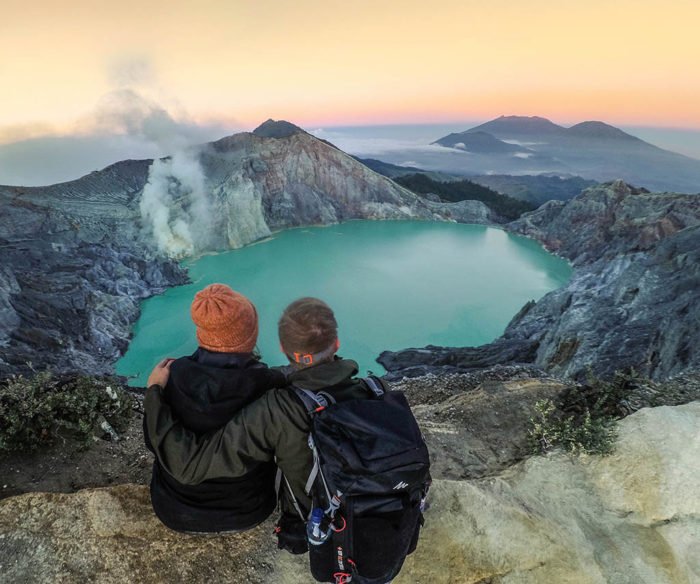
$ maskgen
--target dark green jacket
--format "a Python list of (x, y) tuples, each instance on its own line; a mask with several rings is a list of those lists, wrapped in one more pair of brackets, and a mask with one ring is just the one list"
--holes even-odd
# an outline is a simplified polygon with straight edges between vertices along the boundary
[[(253, 461), (276, 461), (289, 483), (305, 514), (310, 509), (310, 499), (303, 491), (312, 466), (312, 458), (308, 443), (310, 420), (305, 407), (291, 388), (279, 389), (267, 392), (260, 398), (240, 411), (223, 427), (216, 431), (199, 437), (182, 426), (162, 398), (162, 388), (154, 386), (147, 391), (144, 403), (148, 436), (161, 466), (177, 480), (186, 484), (197, 484), (210, 479), (243, 476)], [(337, 358), (332, 361), (296, 371), (289, 376), (290, 384), (313, 391), (325, 390), (338, 401), (367, 398), (370, 394), (360, 380), (354, 378), (358, 371), (357, 363)], [(287, 496), (282, 497), (283, 511), (291, 512), (293, 508)]]

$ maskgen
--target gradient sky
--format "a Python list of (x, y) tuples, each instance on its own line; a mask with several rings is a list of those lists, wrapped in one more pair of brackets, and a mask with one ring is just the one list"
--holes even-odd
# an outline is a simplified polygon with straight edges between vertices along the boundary
[(504, 114), (541, 115), (562, 123), (599, 118), (611, 123), (700, 128), (700, 44), (698, 40), (699, 0), (489, 0), (418, 0), (272, 0), (150, 0), (110, 0), (34, 1), (0, 0), (0, 143), (50, 133), (70, 133), (109, 129), (110, 119), (95, 122), (95, 114), (111, 91), (129, 88), (158, 103), (179, 120), (251, 128), (269, 117), (289, 119), (303, 126), (484, 119)]

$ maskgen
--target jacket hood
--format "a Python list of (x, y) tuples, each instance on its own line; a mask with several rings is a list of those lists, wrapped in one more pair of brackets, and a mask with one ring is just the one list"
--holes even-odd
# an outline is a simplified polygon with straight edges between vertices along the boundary
[(251, 353), (216, 353), (207, 351), (200, 348), (191, 356), (178, 359), (171, 364), (170, 390), (181, 394), (188, 399), (196, 409), (207, 409), (216, 404), (224, 404), (230, 401), (236, 401), (241, 391), (241, 381), (243, 377), (247, 377), (251, 369), (266, 366), (255, 359)]
[[(283, 376), (270, 370), (250, 353), (214, 353), (200, 348), (191, 356), (178, 359), (172, 363), (170, 377), (165, 395), (171, 406), (187, 427), (197, 432), (205, 432), (210, 431), (224, 424), (239, 410), (259, 397), (267, 390), (283, 384)], [(279, 377), (279, 383), (274, 382), (274, 377)]]
[(333, 361), (322, 363), (294, 371), (289, 377), (290, 383), (298, 387), (312, 391), (316, 391), (324, 389), (348, 382), (358, 373), (359, 369), (358, 364), (352, 360), (348, 360), (337, 357)]

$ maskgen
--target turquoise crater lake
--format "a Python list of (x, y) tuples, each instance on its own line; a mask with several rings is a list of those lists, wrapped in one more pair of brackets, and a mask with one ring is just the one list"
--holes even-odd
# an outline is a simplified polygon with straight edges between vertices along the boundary
[(567, 262), (546, 252), (537, 242), (495, 228), (451, 223), (408, 221), (353, 221), (337, 225), (283, 231), (268, 239), (238, 250), (209, 255), (186, 263), (193, 283), (167, 290), (164, 294), (145, 300), (127, 352), (116, 366), (117, 373), (131, 377), (132, 385), (144, 385), (152, 366), (164, 356), (178, 357), (196, 350), (195, 329), (188, 312), (195, 292), (214, 282), (225, 283), (249, 297), (258, 309), (260, 320), (259, 350), (268, 365), (285, 364), (277, 341), (276, 322), (287, 303), (302, 296), (316, 296), (328, 302), (335, 311), (339, 326), (341, 345), (340, 355), (357, 360), (363, 373), (370, 370), (380, 374), (384, 369), (374, 361), (381, 351), (429, 345), (472, 346), (488, 343), (500, 335), (514, 314), (530, 299), (536, 299), (565, 284), (572, 271)]

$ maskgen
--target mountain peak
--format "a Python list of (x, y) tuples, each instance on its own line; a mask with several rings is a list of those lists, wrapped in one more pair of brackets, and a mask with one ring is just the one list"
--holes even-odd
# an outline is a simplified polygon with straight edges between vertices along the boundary
[(502, 115), (495, 119), (498, 120), (502, 120), (510, 122), (542, 123), (549, 124), (554, 124), (547, 118), (539, 116), (531, 116), (507, 115)]
[(639, 139), (609, 124), (599, 121), (585, 121), (570, 127), (567, 131), (567, 133), (583, 137), (594, 138), (600, 138), (622, 140), (639, 141)]
[(459, 149), (469, 152), (484, 154), (501, 154), (527, 151), (523, 147), (507, 143), (502, 141), (490, 134), (481, 130), (470, 130), (466, 132), (451, 134), (432, 143)]
[(556, 124), (545, 118), (537, 116), (502, 116), (473, 128), (468, 131), (471, 132), (482, 131), (492, 133), (499, 137), (504, 134), (512, 135), (521, 134), (557, 134), (567, 131), (563, 127)]
[(303, 129), (287, 121), (268, 119), (254, 130), (253, 129), (253, 134), (261, 137), (274, 138), (285, 138), (293, 135), (297, 133), (305, 133)]

